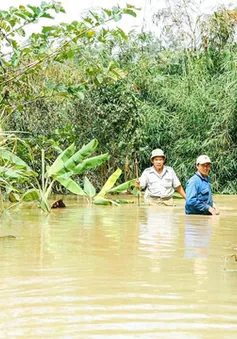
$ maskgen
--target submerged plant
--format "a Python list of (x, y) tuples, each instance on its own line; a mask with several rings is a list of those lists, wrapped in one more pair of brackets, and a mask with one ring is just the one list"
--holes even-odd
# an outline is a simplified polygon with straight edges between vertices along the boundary
[(118, 168), (108, 179), (98, 194), (96, 194), (96, 192), (95, 188), (88, 178), (86, 177), (85, 176), (84, 183), (84, 192), (88, 200), (92, 203), (99, 205), (115, 205), (131, 203), (131, 201), (123, 199), (111, 199), (104, 197), (108, 194), (115, 193), (120, 193), (126, 191), (131, 187), (135, 186), (135, 179), (126, 182), (115, 187), (114, 186), (116, 182), (120, 176), (122, 172), (121, 169)]
[[(2, 205), (4, 198), (8, 198), (11, 203), (16, 203), (20, 200), (20, 196), (22, 191), (19, 187), (31, 182), (32, 178), (38, 175), (21, 159), (15, 153), (16, 148), (18, 142), (24, 142), (13, 135), (1, 134), (0, 143), (0, 187), (1, 209), (1, 213), (4, 209)], [(11, 204), (8, 208), (12, 207)]]
[[(76, 151), (75, 143), (71, 145), (59, 155), (52, 165), (46, 168), (45, 167), (45, 159), (44, 150), (42, 150), (42, 157), (41, 161), (42, 165), (41, 182), (38, 179), (38, 174), (30, 169), (30, 167), (14, 154), (7, 150), (1, 150), (1, 154), (0, 159), (4, 159), (7, 161), (4, 166), (0, 167), (1, 175), (0, 185), (4, 185), (6, 192), (11, 193), (12, 201), (16, 203), (37, 201), (41, 209), (46, 212), (50, 211), (49, 199), (54, 183), (57, 181), (68, 190), (73, 193), (79, 195), (87, 195), (74, 179), (74, 176), (84, 173), (87, 170), (95, 167), (101, 164), (110, 158), (107, 153), (92, 157), (88, 157), (94, 152), (98, 145), (98, 141), (95, 139), (82, 147), (80, 150)], [(18, 181), (29, 180), (32, 187), (22, 194), (22, 189), (18, 189), (14, 184), (16, 184), (16, 178)]]
[(42, 179), (41, 185), (35, 176), (35, 185), (23, 195), (23, 201), (38, 201), (41, 209), (44, 211), (49, 212), (51, 208), (48, 201), (53, 186), (56, 181), (58, 182), (68, 190), (73, 193), (79, 195), (86, 195), (78, 183), (72, 178), (76, 175), (81, 174), (87, 170), (96, 167), (109, 159), (109, 155), (107, 153), (92, 157), (88, 157), (98, 147), (98, 141), (94, 139), (83, 147), (77, 151), (74, 143), (61, 153), (51, 166), (45, 169), (44, 152), (42, 150)]

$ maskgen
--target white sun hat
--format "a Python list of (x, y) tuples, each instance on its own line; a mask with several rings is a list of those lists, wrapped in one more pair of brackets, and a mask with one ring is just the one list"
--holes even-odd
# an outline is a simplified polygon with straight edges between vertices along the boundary
[(199, 165), (197, 164), (211, 163), (211, 162), (210, 158), (206, 155), (200, 155), (196, 160), (196, 164)]
[(162, 157), (166, 158), (165, 154), (164, 154), (163, 150), (159, 149), (154, 149), (152, 152), (150, 159), (152, 161), (153, 158), (156, 157)]

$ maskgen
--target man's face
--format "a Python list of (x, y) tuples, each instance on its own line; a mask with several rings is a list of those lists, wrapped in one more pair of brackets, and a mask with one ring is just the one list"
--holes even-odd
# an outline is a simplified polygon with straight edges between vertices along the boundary
[(209, 163), (205, 163), (203, 164), (198, 164), (197, 167), (198, 172), (200, 173), (202, 177), (206, 178), (207, 177), (211, 167), (211, 164)]
[(161, 171), (163, 168), (165, 162), (165, 158), (161, 156), (157, 156), (153, 158), (152, 161), (153, 164), (156, 170)]

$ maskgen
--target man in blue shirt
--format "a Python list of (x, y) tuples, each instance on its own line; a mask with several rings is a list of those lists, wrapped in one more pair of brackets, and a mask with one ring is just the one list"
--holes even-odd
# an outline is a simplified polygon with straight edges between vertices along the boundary
[(186, 214), (195, 214), (214, 215), (219, 214), (218, 208), (215, 208), (212, 197), (212, 193), (210, 183), (210, 179), (208, 176), (211, 166), (211, 162), (210, 158), (206, 155), (200, 155), (196, 161), (196, 165), (197, 171), (194, 176), (189, 179), (186, 185), (186, 199), (185, 210)]

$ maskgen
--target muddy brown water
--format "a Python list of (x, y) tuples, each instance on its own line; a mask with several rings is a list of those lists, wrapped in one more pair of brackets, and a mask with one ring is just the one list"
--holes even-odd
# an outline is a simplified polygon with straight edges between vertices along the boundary
[(75, 198), (66, 198), (67, 209), (54, 209), (50, 215), (45, 215), (39, 210), (28, 206), (1, 216), (0, 225), (0, 256), (1, 260), (0, 279), (0, 338), (7, 339), (21, 338), (26, 339), (121, 339), (140, 338), (145, 339), (162, 338), (237, 338), (237, 262), (232, 255), (237, 254), (237, 196), (218, 196), (214, 197), (221, 210), (221, 216), (184, 216), (184, 200), (177, 200), (177, 207), (139, 207), (135, 204), (116, 207), (102, 206), (89, 206), (82, 200)]

